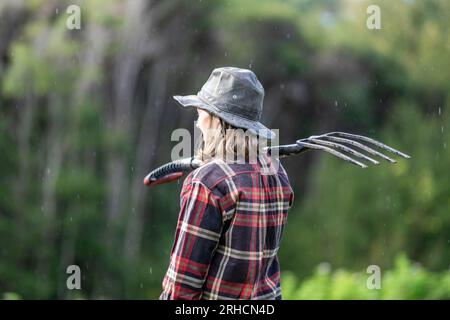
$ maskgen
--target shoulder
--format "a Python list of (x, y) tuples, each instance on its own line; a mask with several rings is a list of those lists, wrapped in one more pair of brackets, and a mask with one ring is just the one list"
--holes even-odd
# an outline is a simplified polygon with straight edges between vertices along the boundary
[[(183, 189), (188, 189), (194, 185), (200, 185), (215, 198), (228, 203), (232, 203), (238, 197), (239, 190), (241, 185), (240, 181), (245, 173), (254, 169), (250, 166), (246, 165), (235, 165), (226, 163), (224, 160), (216, 159), (205, 164), (191, 172), (184, 181)], [(231, 199), (232, 201), (228, 201), (227, 199)]]
[(206, 187), (211, 190), (215, 188), (219, 183), (228, 178), (231, 178), (237, 174), (222, 160), (216, 159), (205, 164), (191, 172), (190, 177), (189, 176), (191, 182), (200, 182)]

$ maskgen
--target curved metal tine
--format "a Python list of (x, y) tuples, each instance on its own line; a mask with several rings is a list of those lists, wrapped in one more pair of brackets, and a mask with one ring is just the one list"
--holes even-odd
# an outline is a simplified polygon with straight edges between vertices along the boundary
[(396, 163), (396, 160), (393, 159), (373, 149), (353, 140), (342, 138), (332, 136), (322, 135), (321, 138), (324, 138), (339, 142), (351, 144), (352, 145), (360, 148), (373, 155), (378, 156), (392, 163)]
[(408, 159), (412, 157), (399, 151), (380, 142), (371, 138), (369, 138), (365, 136), (353, 134), (342, 132), (332, 132), (324, 135), (329, 135), (336, 134), (345, 137), (358, 139), (369, 142), (378, 146), (379, 147), (389, 151), (393, 153)]
[(324, 141), (316, 138), (307, 138), (308, 141), (311, 141), (316, 143), (319, 144), (340, 149), (360, 158), (364, 159), (378, 166), (379, 162), (363, 154), (352, 149), (347, 146), (337, 143), (328, 141)]
[(333, 149), (325, 146), (308, 143), (301, 141), (303, 140), (298, 140), (297, 143), (298, 144), (302, 145), (309, 148), (322, 150), (330, 153), (336, 156), (337, 157), (350, 162), (361, 167), (362, 168), (367, 168), (367, 165), (364, 164), (356, 160), (352, 159), (352, 158)]

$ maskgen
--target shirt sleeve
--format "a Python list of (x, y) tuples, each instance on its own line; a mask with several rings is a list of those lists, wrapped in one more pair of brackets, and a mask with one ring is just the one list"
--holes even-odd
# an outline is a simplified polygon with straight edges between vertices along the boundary
[(218, 200), (206, 186), (199, 181), (191, 181), (184, 185), (181, 193), (180, 210), (174, 243), (171, 251), (171, 255), (169, 267), (163, 281), (163, 292), (160, 298), (173, 300), (177, 299), (192, 300), (201, 299), (202, 294), (202, 290), (213, 255), (218, 245), (223, 224), (222, 215)]

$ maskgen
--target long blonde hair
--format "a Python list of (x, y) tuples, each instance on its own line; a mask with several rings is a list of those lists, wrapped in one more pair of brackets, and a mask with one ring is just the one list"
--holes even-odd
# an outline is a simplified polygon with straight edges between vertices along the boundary
[[(207, 130), (207, 133), (203, 135), (201, 142), (195, 153), (196, 158), (205, 163), (219, 158), (227, 162), (233, 162), (242, 163), (247, 162), (252, 163), (256, 163), (256, 158), (263, 152), (262, 148), (267, 145), (266, 139), (257, 136), (247, 130), (235, 127), (214, 115), (209, 113), (211, 117), (210, 126)], [(216, 130), (210, 127), (216, 118), (221, 121), (219, 126)]]

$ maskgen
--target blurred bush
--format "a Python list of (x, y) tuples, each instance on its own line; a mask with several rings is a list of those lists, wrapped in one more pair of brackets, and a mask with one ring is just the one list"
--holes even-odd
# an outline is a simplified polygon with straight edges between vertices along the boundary
[(379, 299), (394, 300), (419, 299), (450, 299), (450, 271), (445, 271), (438, 273), (434, 273), (427, 270), (418, 264), (412, 262), (405, 255), (401, 255), (396, 258), (395, 263), (393, 268), (385, 271), (381, 269), (381, 289), (369, 289), (367, 285), (367, 280), (370, 275), (365, 272), (351, 272), (344, 269), (339, 269), (332, 271), (329, 265), (325, 263), (318, 266), (312, 276), (306, 278), (300, 282), (298, 278), (292, 273), (287, 272), (282, 275), (282, 291), (283, 299), (290, 300), (315, 300), (319, 299), (334, 300), (354, 299), (359, 300)]

